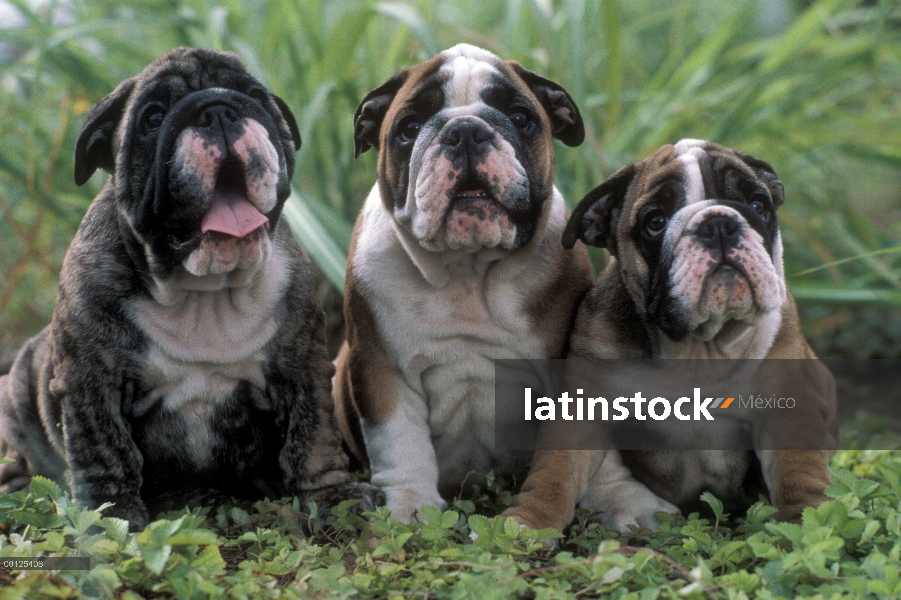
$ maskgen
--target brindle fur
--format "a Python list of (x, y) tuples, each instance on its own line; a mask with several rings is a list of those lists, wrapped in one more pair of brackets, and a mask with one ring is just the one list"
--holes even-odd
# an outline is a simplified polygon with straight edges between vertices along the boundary
[[(132, 314), (136, 302), (150, 302), (153, 282), (179, 268), (178, 263), (189, 249), (166, 244), (165, 228), (192, 224), (205, 209), (154, 192), (152, 183), (158, 170), (155, 147), (147, 148), (127, 124), (136, 118), (149, 89), (164, 76), (178, 75), (188, 89), (261, 87), (234, 54), (181, 48), (162, 56), (139, 75), (124, 82), (92, 112), (79, 140), (76, 179), (82, 184), (98, 166), (111, 172), (110, 178), (89, 209), (66, 256), (60, 277), (60, 289), (51, 324), (23, 347), (8, 376), (0, 377), (0, 451), (17, 462), (0, 465), (0, 483), (4, 492), (24, 487), (31, 475), (43, 475), (61, 482), (79, 502), (93, 506), (114, 502), (106, 514), (128, 519), (132, 529), (141, 529), (149, 519), (148, 508), (169, 508), (216, 493), (245, 497), (293, 495), (325, 505), (349, 498), (363, 499), (361, 508), (370, 508), (380, 501), (380, 491), (351, 477), (334, 413), (330, 383), (334, 371), (326, 352), (323, 313), (316, 298), (310, 262), (278, 214), (287, 197), (299, 136), (289, 108), (274, 95), (258, 96), (271, 119), (269, 135), (282, 163), (276, 208), (268, 215), (272, 246), (286, 267), (272, 318), (278, 327), (260, 352), (263, 387), (240, 380), (229, 395), (213, 405), (205, 422), (209, 429), (208, 445), (191, 446), (201, 425), (189, 413), (164, 409), (164, 398), (147, 407), (148, 384), (142, 377), (151, 340)], [(161, 219), (153, 215), (163, 201), (177, 205)], [(198, 452), (210, 456), (201, 468), (191, 454)]]

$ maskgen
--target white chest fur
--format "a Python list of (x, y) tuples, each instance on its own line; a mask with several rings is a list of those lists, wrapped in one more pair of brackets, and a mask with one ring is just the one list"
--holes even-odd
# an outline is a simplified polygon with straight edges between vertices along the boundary
[(209, 413), (200, 407), (212, 407), (229, 396), (241, 380), (263, 388), (265, 383), (262, 368), (266, 347), (278, 329), (277, 309), (286, 281), (287, 263), (276, 247), (269, 260), (250, 271), (198, 277), (183, 273), (155, 283), (150, 299), (136, 300), (131, 307), (132, 316), (149, 340), (141, 374), (142, 386), (146, 393), (133, 409), (138, 414), (162, 399), (165, 410), (187, 414)]
[[(541, 358), (548, 354), (543, 340), (535, 332), (526, 308), (549, 274), (534, 272), (543, 265), (532, 256), (514, 256), (505, 250), (435, 254), (421, 248), (409, 233), (396, 224), (385, 211), (375, 189), (363, 209), (363, 225), (352, 264), (362, 292), (369, 302), (393, 363), (398, 366), (403, 380), (400, 402), (406, 405), (391, 420), (405, 420), (412, 411), (425, 417), (440, 474), (446, 484), (449, 471), (473, 470), (487, 472), (496, 462), (491, 450), (494, 442), (494, 360), (509, 358)], [(548, 230), (561, 230), (565, 221), (565, 206), (557, 195)], [(382, 432), (410, 429), (398, 422), (370, 431), (378, 437), (391, 437)], [(367, 446), (372, 450), (385, 444), (398, 444), (397, 440), (376, 440), (367, 435)]]

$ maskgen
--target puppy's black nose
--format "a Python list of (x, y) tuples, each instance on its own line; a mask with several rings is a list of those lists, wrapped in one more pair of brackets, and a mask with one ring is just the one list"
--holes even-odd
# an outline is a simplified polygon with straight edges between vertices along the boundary
[(718, 215), (710, 218), (703, 222), (696, 230), (696, 236), (700, 243), (709, 248), (726, 250), (736, 245), (740, 237), (740, 228), (737, 222), (731, 218), (726, 216)]
[(208, 127), (217, 122), (224, 126), (230, 125), (239, 119), (239, 115), (234, 109), (227, 105), (223, 104), (213, 104), (202, 111), (199, 116), (197, 122), (200, 127)]
[(468, 149), (473, 150), (489, 141), (494, 137), (491, 131), (482, 125), (470, 122), (466, 122), (453, 126), (443, 134), (441, 141), (443, 145), (451, 149), (458, 150)]

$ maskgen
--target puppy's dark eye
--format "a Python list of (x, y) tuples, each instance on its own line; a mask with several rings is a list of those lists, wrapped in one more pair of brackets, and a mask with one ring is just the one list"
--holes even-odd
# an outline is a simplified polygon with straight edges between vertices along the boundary
[(265, 90), (258, 88), (252, 88), (247, 95), (261, 103), (265, 105), (268, 101), (269, 97)]
[(646, 231), (652, 236), (657, 236), (665, 229), (668, 223), (668, 218), (662, 209), (656, 209), (647, 214), (644, 218), (643, 223)]
[(766, 198), (763, 194), (755, 193), (750, 197), (750, 207), (765, 221), (767, 221), (769, 217), (765, 204)]
[(517, 128), (521, 130), (525, 130), (529, 128), (531, 121), (527, 113), (521, 110), (516, 110), (510, 114), (510, 119), (513, 125)]
[(143, 128), (145, 136), (157, 130), (162, 124), (165, 117), (165, 113), (161, 107), (155, 107), (150, 109), (145, 113), (143, 121)]
[(421, 129), (421, 123), (418, 117), (414, 116), (408, 116), (401, 123), (398, 130), (399, 139), (403, 142), (409, 142), (415, 140)]

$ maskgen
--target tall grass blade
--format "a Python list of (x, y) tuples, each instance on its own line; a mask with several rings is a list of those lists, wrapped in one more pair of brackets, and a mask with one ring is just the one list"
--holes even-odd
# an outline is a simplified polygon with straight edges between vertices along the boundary
[(307, 252), (310, 258), (320, 269), (325, 276), (334, 287), (343, 293), (344, 287), (344, 279), (347, 257), (346, 251), (342, 247), (330, 234), (327, 227), (321, 223), (312, 210), (306, 204), (306, 200), (295, 188), (285, 205), (283, 213), (296, 237)]

